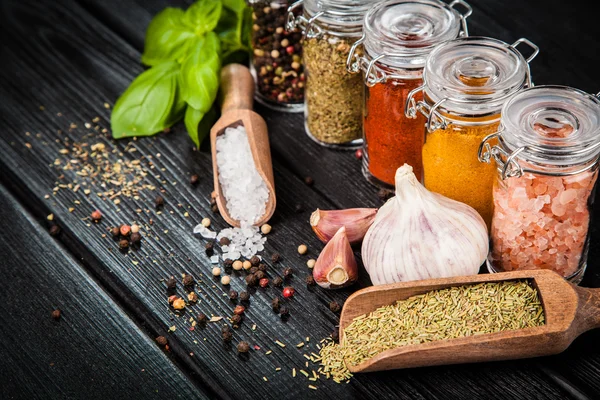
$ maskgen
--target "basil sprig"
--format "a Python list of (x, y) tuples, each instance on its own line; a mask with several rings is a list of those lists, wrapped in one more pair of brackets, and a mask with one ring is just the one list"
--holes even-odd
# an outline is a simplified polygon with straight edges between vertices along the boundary
[(251, 10), (243, 0), (199, 0), (184, 10), (177, 8), (166, 8), (154, 17), (147, 28), (144, 51), (141, 60), (149, 68), (139, 75), (116, 101), (111, 117), (111, 128), (115, 139), (138, 136), (150, 136), (162, 131), (183, 119), (190, 137), (198, 148), (217, 117), (218, 112), (215, 103), (218, 91), (221, 66), (230, 62), (246, 62), (250, 49), (250, 31), (252, 27)]

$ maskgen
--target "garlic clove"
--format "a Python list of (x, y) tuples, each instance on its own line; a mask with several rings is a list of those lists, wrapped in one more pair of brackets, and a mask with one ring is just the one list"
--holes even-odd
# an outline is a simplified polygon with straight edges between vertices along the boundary
[(319, 256), (313, 269), (313, 278), (318, 285), (326, 289), (336, 289), (346, 287), (357, 281), (358, 277), (358, 269), (355, 257), (346, 233), (346, 229), (343, 225), (325, 246)]
[(346, 234), (350, 244), (356, 244), (360, 242), (373, 222), (377, 213), (377, 209), (373, 208), (352, 208), (354, 209), (334, 210), (322, 210), (318, 209), (311, 214), (310, 221), (311, 227), (319, 239), (324, 243), (328, 243), (342, 225), (346, 228)]

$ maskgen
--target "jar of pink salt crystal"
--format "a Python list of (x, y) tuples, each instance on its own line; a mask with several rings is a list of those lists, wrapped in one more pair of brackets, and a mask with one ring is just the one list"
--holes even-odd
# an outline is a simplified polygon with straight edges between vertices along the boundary
[(596, 186), (600, 148), (600, 93), (594, 96), (573, 88), (562, 86), (538, 86), (522, 90), (510, 98), (502, 108), (499, 131), (484, 138), (479, 149), (479, 161), (496, 164), (497, 172), (493, 193), (494, 208), (492, 220), (490, 253), (487, 261), (488, 271), (493, 272), (532, 269), (552, 269), (577, 285), (581, 282), (587, 263), (590, 216)]

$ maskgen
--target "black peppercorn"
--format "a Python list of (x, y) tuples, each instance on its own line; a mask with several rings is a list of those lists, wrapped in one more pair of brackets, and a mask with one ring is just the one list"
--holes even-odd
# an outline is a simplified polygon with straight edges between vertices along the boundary
[(199, 313), (197, 317), (197, 322), (201, 324), (206, 324), (208, 321), (208, 317), (203, 313)]
[(266, 277), (266, 276), (265, 272), (258, 270), (260, 271), (258, 271), (254, 274), (257, 279), (260, 280)]
[(258, 268), (259, 267), (251, 267), (249, 271), (250, 274), (254, 274), (259, 271)]
[(222, 333), (222, 337), (223, 341), (227, 343), (232, 341), (233, 335), (230, 331), (227, 331)]
[(250, 297), (249, 293), (245, 291), (242, 291), (239, 296), (240, 300), (245, 301), (249, 301)]
[(244, 341), (242, 341), (237, 345), (237, 349), (239, 353), (247, 353), (250, 349), (250, 347), (248, 343)]
[(277, 314), (280, 310), (280, 304), (281, 306), (280, 298), (278, 297), (274, 297), (276, 298), (273, 298), (271, 303), (273, 311), (277, 312)]
[(285, 268), (284, 271), (284, 277), (288, 279), (292, 277), (293, 275), (293, 269), (291, 268)]
[(283, 283), (283, 279), (281, 277), (277, 277), (273, 279), (273, 285), (277, 287), (282, 287)]
[(61, 312), (60, 309), (57, 309), (53, 311), (52, 314), (51, 313), (53, 319), (58, 320), (59, 320), (61, 316)]
[(166, 284), (168, 289), (175, 289), (176, 287), (176, 281), (174, 277), (172, 276), (166, 280)]
[(271, 261), (274, 263), (276, 263), (280, 261), (281, 257), (282, 256), (278, 253), (274, 253), (271, 257)]
[(334, 330), (331, 335), (332, 338), (334, 342), (338, 343), (339, 341), (339, 332), (338, 330)]
[(258, 270), (261, 271), (265, 272), (267, 269), (267, 265), (263, 263), (260, 263), (258, 266)]
[(224, 261), (224, 265), (227, 269), (228, 268), (232, 267), (234, 261), (228, 258)]
[(221, 332), (223, 333), (231, 331), (230, 330), (230, 329), (229, 325), (223, 325), (221, 328)]
[(279, 311), (281, 318), (287, 318), (285, 317), (289, 316), (289, 312), (288, 308), (284, 307), (280, 307), (280, 313)]
[(219, 213), (219, 209), (217, 205), (216, 204), (211, 206), (211, 211), (214, 213)]
[(157, 344), (161, 346), (166, 346), (168, 342), (167, 338), (166, 338), (163, 336), (158, 336), (156, 339)]
[(234, 314), (231, 318), (231, 322), (234, 328), (236, 328), (240, 326), (242, 320), (242, 316), (240, 315), (236, 315)]
[(212, 206), (217, 204), (216, 198), (212, 198), (212, 196), (210, 200), (210, 205)]
[(120, 236), (120, 231), (119, 227), (114, 227), (112, 228), (111, 229), (111, 235), (116, 238)]
[(164, 206), (165, 202), (164, 198), (161, 196), (157, 196), (155, 199), (155, 206), (157, 209), (163, 206)]
[(232, 291), (229, 291), (229, 296), (230, 300), (236, 300), (238, 297), (238, 292), (234, 290), (230, 290)]
[(330, 302), (329, 307), (332, 312), (339, 312), (341, 310), (341, 306), (335, 301), (331, 301), (333, 302)]
[(205, 245), (205, 251), (208, 256), (212, 256), (214, 253), (214, 246), (213, 242), (207, 242)]
[(258, 281), (255, 275), (253, 274), (248, 274), (245, 279), (248, 287), (252, 287), (257, 285)]
[(306, 185), (311, 186), (314, 184), (314, 181), (312, 177), (308, 176), (304, 178), (304, 181)]
[(186, 286), (192, 286), (194, 283), (194, 279), (191, 275), (187, 274), (185, 274), (183, 278), (183, 285)]
[(226, 237), (222, 237), (219, 241), (219, 244), (222, 246), (227, 246), (231, 243), (230, 239)]
[(49, 230), (50, 235), (53, 236), (57, 236), (59, 234), (61, 230), (59, 226), (57, 225), (52, 225)]
[(258, 266), (261, 260), (260, 259), (258, 256), (255, 255), (250, 258), (250, 263), (251, 261), (252, 266)]
[(316, 282), (315, 281), (313, 276), (312, 275), (308, 275), (306, 278), (306, 281), (307, 285), (312, 286), (314, 286)]
[(195, 185), (198, 184), (199, 180), (199, 176), (195, 174), (190, 177), (190, 183), (191, 185)]
[(119, 241), (119, 247), (122, 249), (127, 249), (129, 246), (129, 241), (127, 239), (123, 239)]
[(142, 236), (141, 235), (139, 232), (134, 232), (136, 233), (132, 233), (130, 238), (131, 244), (136, 245), (140, 243), (141, 241)]

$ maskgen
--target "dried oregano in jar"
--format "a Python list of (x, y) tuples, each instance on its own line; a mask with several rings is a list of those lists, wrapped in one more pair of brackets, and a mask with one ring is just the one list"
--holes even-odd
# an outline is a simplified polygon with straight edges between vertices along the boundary
[[(372, 0), (303, 0), (303, 16), (292, 18), (289, 28), (301, 28), (304, 34), (303, 47), (306, 76), (305, 109), (306, 129), (310, 138), (325, 146), (339, 148), (356, 148), (362, 144), (362, 114), (364, 90), (360, 77), (349, 73), (346, 65), (348, 56), (353, 45), (362, 36), (363, 16), (376, 1)], [(297, 8), (291, 7), (289, 11), (293, 13)]]
[(253, 23), (252, 42), (253, 50), (251, 67), (256, 83), (256, 97), (261, 103), (276, 109), (286, 111), (301, 111), (304, 107), (304, 89), (305, 79), (302, 60), (301, 32), (287, 31), (286, 26), (288, 7), (291, 2), (287, 0), (268, 1), (262, 0), (251, 0), (250, 3), (253, 9)]

